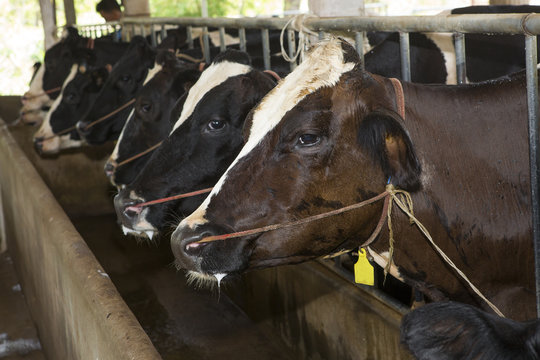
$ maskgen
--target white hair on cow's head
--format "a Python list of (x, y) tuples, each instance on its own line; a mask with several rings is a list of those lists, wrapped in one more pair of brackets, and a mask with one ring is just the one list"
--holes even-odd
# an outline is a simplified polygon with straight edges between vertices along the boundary
[(143, 83), (143, 86), (147, 84), (151, 79), (155, 77), (155, 75), (163, 69), (163, 66), (160, 64), (156, 62), (155, 62), (153, 67), (149, 70), (147, 75)]
[(256, 147), (264, 137), (268, 133), (279, 124), (285, 114), (289, 111), (308, 95), (321, 88), (335, 85), (339, 80), (342, 74), (352, 70), (356, 64), (352, 62), (346, 62), (340, 40), (332, 38), (321, 42), (314, 46), (305, 60), (292, 72), (286, 77), (280, 81), (278, 85), (265, 96), (253, 113), (253, 120), (248, 139), (239, 154), (216, 184), (212, 191), (197, 210), (188, 217), (183, 220), (181, 224), (187, 224), (192, 227), (197, 223), (203, 223), (205, 210), (212, 197), (219, 192), (229, 172), (241, 158), (245, 156)]
[(193, 112), (198, 103), (207, 92), (219, 85), (231, 77), (239, 75), (245, 74), (252, 70), (251, 66), (239, 63), (226, 61), (211, 64), (201, 75), (197, 82), (190, 88), (180, 116), (170, 133), (172, 134)]

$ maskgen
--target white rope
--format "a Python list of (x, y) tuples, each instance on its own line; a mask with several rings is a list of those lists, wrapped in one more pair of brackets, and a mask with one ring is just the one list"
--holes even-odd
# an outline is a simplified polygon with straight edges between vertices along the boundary
[[(387, 189), (391, 196), (393, 201), (397, 204), (402, 211), (409, 216), (409, 219), (414, 222), (430, 242), (435, 249), (444, 260), (464, 279), (475, 293), (487, 303), (496, 314), (502, 317), (505, 317), (501, 311), (483, 295), (480, 291), (468, 278), (438, 246), (436, 245), (428, 231), (414, 216), (410, 210), (412, 205), (412, 201), (409, 194), (402, 190), (398, 190), (389, 185)], [(399, 199), (398, 194), (402, 195), (406, 198), (407, 205), (405, 204)], [(391, 209), (391, 204), (389, 209)]]
[[(312, 17), (316, 17), (315, 15), (305, 14), (299, 14), (291, 17), (285, 25), (281, 31), (280, 37), (280, 41), (282, 57), (287, 61), (291, 63), (295, 62), (300, 54), (302, 60), (303, 60), (304, 54), (305, 49), (309, 46), (309, 40), (306, 35), (307, 34), (317, 36), (318, 34), (304, 26), (305, 19)], [(292, 57), (288, 54), (284, 47), (284, 42), (283, 37), (285, 32), (290, 25), (291, 29), (298, 32), (298, 44), (296, 52)]]

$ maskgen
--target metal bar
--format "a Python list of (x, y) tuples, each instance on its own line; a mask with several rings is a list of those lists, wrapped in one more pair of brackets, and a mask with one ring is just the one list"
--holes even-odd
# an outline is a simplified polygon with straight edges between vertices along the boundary
[(400, 50), (401, 70), (402, 80), (409, 82), (411, 81), (410, 62), (409, 34), (400, 32)]
[(188, 47), (189, 49), (193, 49), (194, 47), (193, 39), (192, 34), (192, 26), (187, 26), (186, 29), (187, 33), (187, 37)]
[[(287, 30), (287, 40), (289, 56), (291, 59), (295, 56), (296, 48), (295, 38), (295, 34), (294, 30)], [(297, 64), (296, 60), (294, 61), (289, 63), (290, 65), (290, 71), (292, 71), (296, 68)]]
[(245, 28), (239, 28), (238, 31), (240, 46), (240, 50), (243, 51), (247, 51), (246, 40), (246, 35)]
[(529, 131), (530, 175), (531, 198), (532, 208), (532, 224), (535, 260), (536, 292), (537, 317), (540, 317), (540, 204), (539, 189), (540, 191), (539, 172), (540, 166), (539, 162), (540, 158), (539, 153), (540, 148), (539, 144), (538, 121), (538, 86), (537, 63), (537, 37), (528, 35), (525, 37), (526, 53), (527, 96)]
[[(540, 33), (540, 14), (462, 14), (464, 15), (420, 16), (385, 16), (363, 17), (317, 18), (307, 18), (302, 25), (313, 31), (324, 31), (328, 32), (337, 31), (353, 32), (362, 31), (388, 31), (411, 32), (451, 32), (474, 33), (500, 33), (523, 34), (525, 29), (531, 33)], [(264, 28), (281, 30), (288, 20), (284, 18), (138, 18), (136, 19), (125, 19), (121, 21), (126, 24), (137, 23), (166, 23), (179, 25), (204, 26), (234, 28), (240, 27), (258, 29)]]
[(155, 25), (153, 24), (150, 25), (151, 39), (151, 43), (154, 48), (157, 44), (155, 28)]
[(319, 40), (323, 40), (325, 36), (325, 32), (323, 31), (319, 31), (318, 34), (318, 38)]
[(210, 64), (211, 60), (210, 53), (210, 49), (208, 32), (208, 28), (204, 26), (203, 31), (203, 47), (204, 51), (205, 61), (207, 64)]
[(226, 50), (225, 37), (225, 29), (224, 27), (220, 27), (219, 30), (220, 48), (221, 53), (222, 52)]
[(363, 71), (365, 69), (364, 58), (364, 48), (363, 50), (364, 44), (364, 33), (362, 32), (356, 32), (355, 35), (355, 46), (358, 53), (360, 57), (360, 66)]
[(465, 35), (462, 33), (455, 33), (455, 45), (456, 67), (456, 80), (457, 84), (466, 84), (466, 65), (465, 42)]
[(143, 37), (146, 37), (145, 25), (143, 24), (141, 24), (140, 27), (140, 33), (141, 31), (140, 35)]
[(270, 57), (269, 33), (268, 29), (262, 29), (261, 32), (262, 41), (263, 55), (264, 67), (267, 71), (271, 68)]
[(161, 25), (160, 36), (160, 44), (165, 39), (167, 35), (166, 36), (166, 31), (165, 24), (163, 24)]

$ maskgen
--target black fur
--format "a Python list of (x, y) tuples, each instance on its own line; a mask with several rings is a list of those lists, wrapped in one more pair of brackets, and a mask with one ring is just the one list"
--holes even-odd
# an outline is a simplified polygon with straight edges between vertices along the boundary
[(518, 322), (487, 313), (472, 306), (454, 302), (436, 302), (421, 307), (404, 316), (401, 326), (401, 341), (418, 360), (526, 360), (539, 359), (540, 343), (539, 321)]
[[(380, 164), (383, 170), (386, 182), (390, 178), (392, 184), (401, 189), (409, 191), (414, 191), (420, 188), (421, 165), (416, 155), (411, 141), (407, 133), (400, 124), (398, 115), (392, 112), (385, 110), (378, 110), (367, 115), (360, 123), (357, 135), (358, 144), (369, 154), (376, 163)], [(396, 163), (390, 161), (386, 141), (387, 137), (392, 137), (401, 141), (405, 147), (398, 155), (399, 161)]]

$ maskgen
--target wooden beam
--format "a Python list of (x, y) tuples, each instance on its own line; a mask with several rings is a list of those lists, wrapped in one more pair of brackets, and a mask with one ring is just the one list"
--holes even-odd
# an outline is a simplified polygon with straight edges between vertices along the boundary
[(53, 3), (49, 0), (39, 0), (43, 25), (44, 33), (44, 39), (45, 49), (49, 48), (56, 42), (57, 38), (56, 33), (55, 10)]
[(76, 13), (74, 5), (74, 0), (63, 0), (64, 4), (64, 8), (66, 21), (66, 25), (74, 25), (77, 23), (76, 20)]

